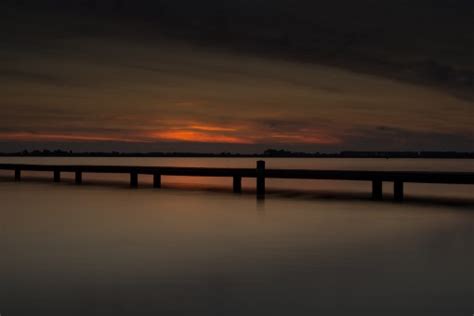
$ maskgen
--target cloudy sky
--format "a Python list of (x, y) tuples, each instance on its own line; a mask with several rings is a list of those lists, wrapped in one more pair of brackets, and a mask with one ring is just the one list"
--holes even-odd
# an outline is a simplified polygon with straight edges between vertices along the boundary
[(474, 3), (470, 0), (375, 1), (371, 0), (296, 1), (284, 0), (209, 0), (105, 1), (6, 0), (0, 6), (0, 151), (48, 148), (81, 151), (142, 151), (259, 152), (269, 147), (309, 151), (373, 150), (474, 150)]

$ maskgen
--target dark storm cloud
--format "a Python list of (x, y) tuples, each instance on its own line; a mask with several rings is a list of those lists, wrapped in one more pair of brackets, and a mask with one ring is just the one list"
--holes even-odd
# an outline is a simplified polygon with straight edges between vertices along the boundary
[[(107, 33), (108, 24), (124, 23), (124, 33), (134, 29), (144, 37), (168, 36), (207, 45), (235, 50), (245, 53), (286, 58), (338, 66), (356, 71), (381, 75), (395, 79), (436, 86), (450, 91), (458, 97), (471, 99), (474, 86), (474, 40), (471, 33), (474, 28), (474, 2), (467, 0), (448, 1), (438, 0), (399, 1), (349, 0), (321, 1), (259, 0), (222, 1), (214, 0), (193, 1), (189, 0), (79, 0), (69, 1), (47, 0), (42, 1), (32, 0), (17, 1), (9, 0), (5, 6), (17, 9), (8, 11), (12, 15), (35, 10), (46, 15), (61, 12), (81, 16), (85, 22), (63, 28), (70, 34), (80, 36)], [(86, 18), (97, 17), (110, 18), (101, 25), (87, 22)]]
[[(286, 58), (338, 66), (360, 72), (370, 73), (400, 80), (436, 86), (445, 89), (462, 98), (471, 98), (474, 87), (474, 40), (471, 33), (474, 28), (474, 2), (461, 0), (448, 1), (434, 0), (403, 1), (345, 0), (323, 1), (257, 0), (250, 1), (186, 0), (84, 0), (66, 1), (48, 0), (40, 1), (34, 0), (10, 1), (10, 7), (16, 7), (19, 12), (29, 12), (34, 6), (36, 14), (42, 10), (44, 14), (73, 14), (88, 18), (101, 17), (103, 24), (85, 23), (63, 28), (71, 35), (90, 35), (107, 33), (108, 24), (124, 23), (123, 32), (137, 32), (143, 37), (165, 36), (217, 47), (225, 48), (245, 53)], [(13, 16), (18, 11), (10, 11)]]

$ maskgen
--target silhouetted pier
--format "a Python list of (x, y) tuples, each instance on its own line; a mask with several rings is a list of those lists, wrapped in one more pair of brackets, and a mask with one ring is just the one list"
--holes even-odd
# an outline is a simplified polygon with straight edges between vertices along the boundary
[(52, 173), (54, 182), (61, 182), (61, 173), (75, 173), (75, 184), (82, 184), (83, 173), (126, 174), (130, 174), (130, 184), (131, 188), (137, 188), (139, 183), (139, 175), (152, 175), (154, 188), (161, 188), (162, 176), (187, 176), (210, 177), (228, 177), (233, 179), (233, 191), (239, 194), (242, 190), (242, 178), (255, 178), (257, 198), (265, 197), (265, 179), (303, 179), (326, 180), (367, 181), (372, 182), (372, 198), (380, 201), (383, 197), (382, 182), (393, 182), (394, 199), (401, 202), (404, 197), (404, 183), (428, 183), (451, 184), (474, 184), (474, 172), (431, 172), (409, 171), (369, 171), (347, 170), (313, 170), (291, 169), (265, 169), (265, 161), (258, 161), (256, 168), (217, 168), (183, 167), (135, 166), (76, 165), (15, 164), (0, 164), (0, 170), (13, 170), (16, 182), (21, 180), (22, 171), (39, 171)]

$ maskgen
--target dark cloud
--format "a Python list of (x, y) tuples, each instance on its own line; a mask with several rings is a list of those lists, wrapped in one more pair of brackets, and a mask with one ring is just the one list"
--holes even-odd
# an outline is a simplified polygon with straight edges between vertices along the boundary
[(12, 81), (16, 80), (24, 82), (39, 82), (45, 84), (53, 85), (61, 87), (67, 85), (75, 85), (79, 84), (71, 80), (57, 75), (37, 72), (31, 71), (27, 71), (16, 69), (10, 69), (0, 68), (0, 80), (7, 81), (5, 80)]
[(352, 70), (380, 75), (400, 80), (436, 86), (466, 96), (474, 87), (474, 40), (470, 34), (474, 28), (474, 1), (449, 1), (434, 0), (403, 1), (345, 0), (323, 1), (257, 0), (250, 1), (186, 0), (118, 0), (31, 1), (9, 1), (14, 10), (8, 12), (16, 19), (24, 13), (29, 18), (28, 12), (35, 8), (34, 15), (53, 15), (62, 16), (62, 23), (67, 15), (73, 15), (80, 18), (83, 22), (63, 23), (59, 31), (78, 36), (106, 35), (111, 36), (130, 32), (148, 39), (164, 36), (251, 54), (280, 57), (338, 66)]

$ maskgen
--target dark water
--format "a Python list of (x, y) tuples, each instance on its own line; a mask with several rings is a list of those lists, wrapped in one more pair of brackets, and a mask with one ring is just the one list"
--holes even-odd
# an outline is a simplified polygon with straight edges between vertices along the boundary
[[(257, 202), (253, 194), (232, 195), (229, 180), (164, 178), (165, 189), (159, 190), (150, 189), (148, 177), (141, 178), (143, 189), (128, 190), (126, 176), (106, 178), (86, 177), (86, 185), (77, 188), (67, 178), (65, 183), (53, 184), (41, 174), (28, 174), (29, 181), (15, 183), (5, 173), (0, 183), (0, 312), (2, 316), (17, 315), (471, 315), (474, 311), (474, 227), (473, 188), (468, 186), (416, 185), (406, 187), (410, 198), (405, 204), (369, 201), (370, 184), (320, 181), (285, 181), (268, 183), (273, 190), (264, 202)], [(372, 162), (373, 169), (398, 170), (451, 170), (472, 171), (472, 161), (462, 161), (449, 165), (450, 161), (376, 160), (283, 160), (267, 161), (269, 167), (366, 169)], [(199, 165), (254, 166), (255, 160), (165, 160), (155, 159), (111, 161), (83, 159), (84, 163)], [(251, 190), (254, 183), (244, 183), (244, 189)], [(186, 186), (180, 183), (188, 180), (193, 184)]]

